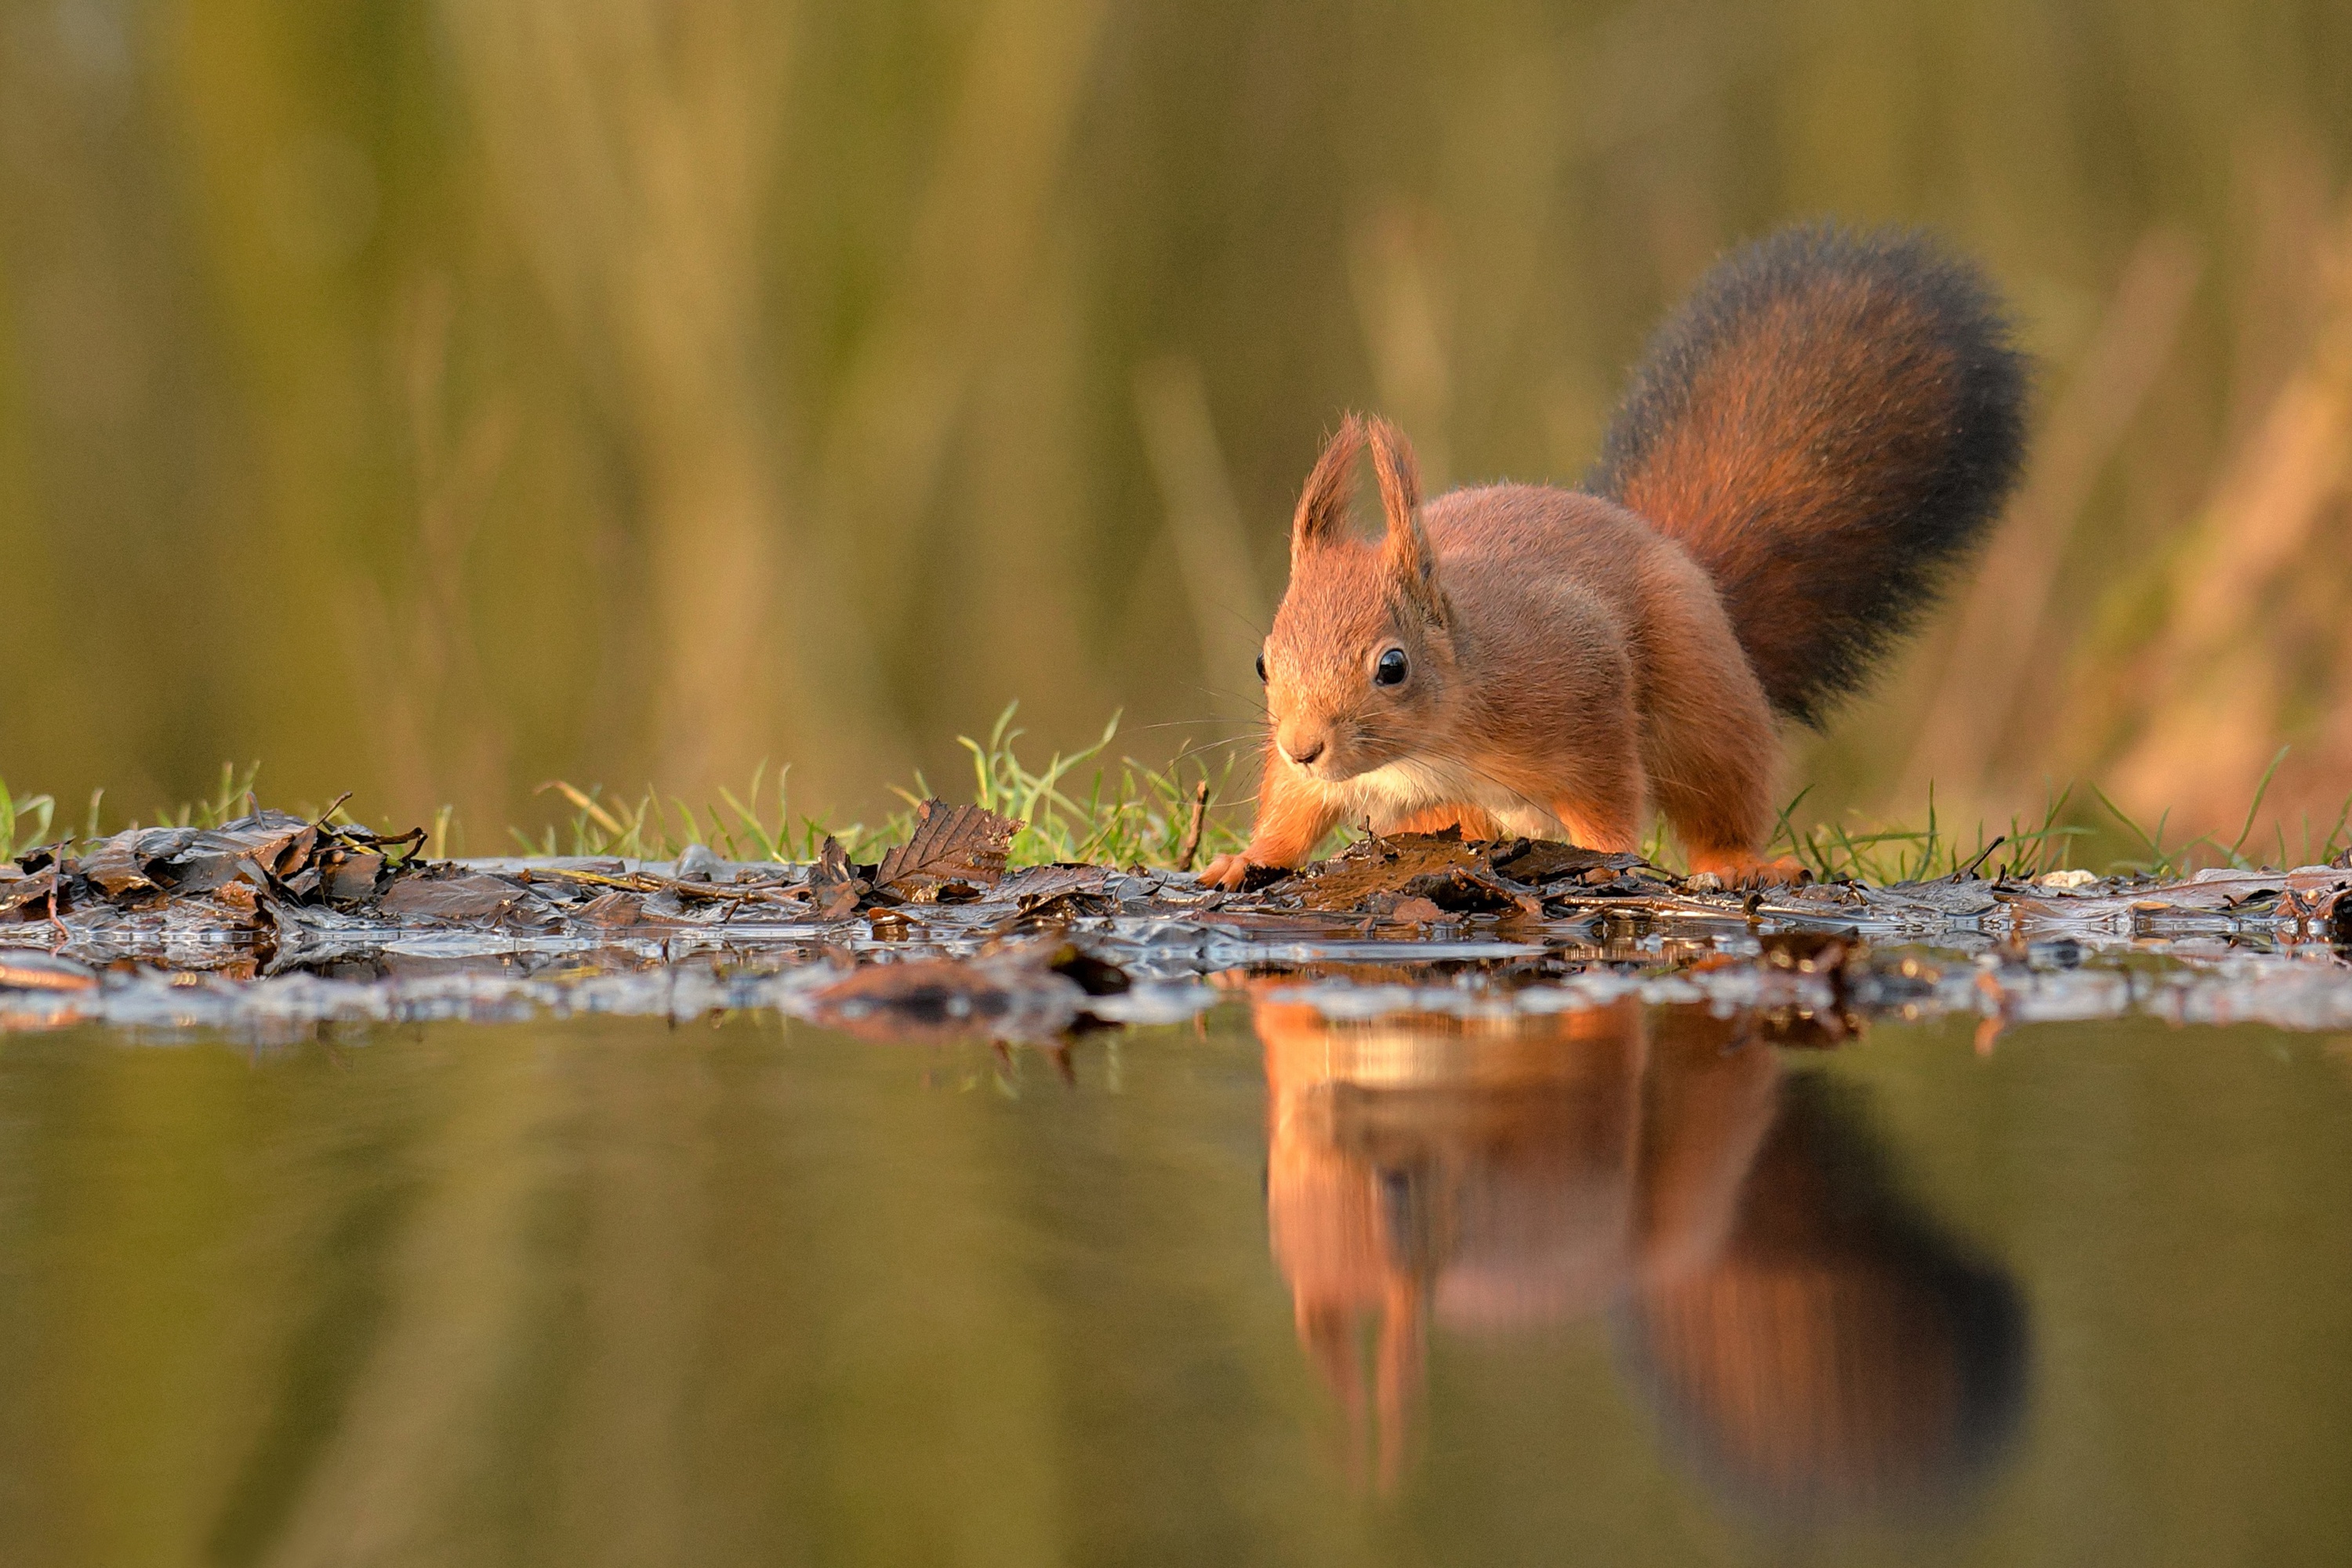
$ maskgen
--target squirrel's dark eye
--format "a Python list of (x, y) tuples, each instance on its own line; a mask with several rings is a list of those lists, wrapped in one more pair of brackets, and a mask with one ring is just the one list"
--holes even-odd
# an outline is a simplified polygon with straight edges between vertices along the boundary
[(1255, 663), (1255, 668), (1258, 679), (1264, 683), (1267, 679), (1265, 661), (1264, 657), (1261, 653), (1257, 658)]
[(1407, 656), (1402, 648), (1391, 647), (1381, 654), (1376, 665), (1374, 679), (1377, 684), (1390, 686), (1400, 684), (1406, 679), (1409, 668)]

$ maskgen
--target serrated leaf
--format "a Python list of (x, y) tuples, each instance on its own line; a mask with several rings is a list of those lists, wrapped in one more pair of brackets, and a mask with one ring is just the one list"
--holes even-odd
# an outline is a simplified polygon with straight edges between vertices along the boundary
[(992, 888), (1003, 876), (1010, 842), (1024, 824), (978, 805), (951, 805), (932, 798), (919, 806), (914, 833), (907, 843), (887, 852), (876, 875), (877, 885), (903, 898), (919, 900), (949, 882), (962, 882), (976, 888)]

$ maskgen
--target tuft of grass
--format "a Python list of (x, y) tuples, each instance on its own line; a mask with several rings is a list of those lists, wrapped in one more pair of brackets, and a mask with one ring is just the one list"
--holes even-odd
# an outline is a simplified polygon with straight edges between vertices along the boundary
[(55, 803), (51, 795), (38, 795), (18, 797), (11, 794), (4, 779), (0, 781), (0, 860), (5, 860), (47, 841), (54, 819)]
[[(1099, 862), (1172, 866), (1180, 857), (1198, 786), (1205, 781), (1213, 802), (1229, 795), (1234, 760), (1229, 752), (1213, 779), (1206, 760), (1183, 749), (1165, 767), (1154, 768), (1125, 756), (1114, 767), (1106, 758), (1121, 718), (1115, 713), (1094, 745), (1066, 757), (1057, 752), (1040, 771), (1023, 765), (1016, 747), (1024, 731), (1012, 727), (1018, 703), (1001, 712), (986, 742), (959, 736), (973, 763), (976, 804), (1026, 823), (1011, 845), (1012, 863)], [(1197, 857), (1202, 861), (1244, 843), (1247, 831), (1213, 808), (1205, 821)]]
[[(1206, 784), (1213, 805), (1205, 816), (1196, 865), (1247, 841), (1246, 803), (1232, 797), (1236, 757), (1181, 750), (1161, 767), (1110, 753), (1120, 725), (1116, 714), (1092, 745), (1034, 763), (1023, 759), (1016, 704), (1005, 708), (985, 738), (958, 737), (971, 759), (970, 800), (1023, 822), (1009, 852), (1014, 866), (1060, 861), (1171, 866), (1180, 859), (1198, 791)], [(568, 820), (510, 836), (524, 853), (673, 859), (691, 844), (706, 844), (733, 861), (812, 861), (827, 836), (838, 837), (853, 860), (871, 861), (911, 834), (916, 805), (937, 793), (921, 775), (896, 793), (908, 805), (875, 825), (829, 822), (793, 808), (788, 766), (771, 773), (763, 763), (740, 795), (725, 787), (700, 808), (651, 787), (632, 798), (557, 779), (540, 787), (572, 807)], [(2040, 819), (2015, 816), (1997, 834), (1980, 821), (1964, 835), (1943, 821), (1931, 786), (1921, 825), (1858, 819), (1799, 826), (1795, 818), (1809, 792), (1801, 790), (1780, 813), (1766, 853), (1793, 858), (1824, 880), (1850, 879), (1881, 886), (1973, 871), (2027, 878), (2070, 866), (2084, 840), (2112, 839), (2069, 786), (2049, 793)], [(2212, 834), (2169, 843), (2168, 812), (2146, 826), (2094, 785), (2089, 794), (2125, 837), (2126, 853), (2106, 862), (2106, 872), (2178, 879), (2211, 864), (2250, 869), (2249, 845), (2269, 789), (2287, 752), (2282, 748), (2256, 784), (2239, 832), (2226, 845)], [(214, 795), (155, 814), (162, 825), (215, 826), (254, 809), (257, 764), (225, 765)], [(55, 825), (56, 802), (47, 795), (16, 796), (0, 781), (0, 860), (47, 841)], [(2303, 824), (2301, 858), (2290, 862), (2283, 823), (2273, 835), (2278, 864), (2308, 864), (2352, 855), (2352, 795), (2323, 836)], [(446, 805), (434, 816), (425, 852), (433, 859), (463, 853), (463, 829)], [(1671, 868), (1682, 863), (1664, 825), (1654, 825), (1642, 847), (1645, 859)], [(98, 839), (102, 792), (92, 795), (82, 838)], [(1318, 851), (1331, 853), (1349, 835), (1338, 830)]]
[[(986, 739), (957, 737), (972, 759), (971, 802), (1024, 823), (1009, 847), (1013, 866), (1067, 861), (1171, 866), (1180, 858), (1198, 788), (1206, 781), (1214, 801), (1226, 798), (1234, 764), (1230, 757), (1213, 772), (1205, 757), (1182, 750), (1164, 767), (1108, 755), (1120, 721), (1115, 714), (1095, 743), (1075, 753), (1055, 752), (1039, 767), (1023, 761), (1014, 703), (1001, 712)], [(632, 802), (559, 779), (542, 786), (576, 808), (569, 823), (544, 827), (538, 837), (509, 830), (527, 853), (670, 859), (696, 842), (708, 845), (731, 860), (812, 861), (827, 836), (840, 838), (852, 861), (870, 861), (911, 835), (916, 806), (939, 794), (919, 773), (910, 787), (893, 790), (908, 805), (877, 824), (831, 824), (793, 809), (787, 767), (769, 779), (763, 763), (741, 796), (721, 787), (719, 801), (700, 808), (649, 786)], [(1230, 807), (1213, 808), (1204, 822), (1197, 860), (1239, 847), (1247, 836)], [(446, 836), (446, 820), (436, 823), (436, 837)]]
[[(2213, 835), (2201, 835), (2168, 848), (2164, 842), (2170, 812), (2161, 813), (2152, 830), (2139, 823), (2103, 792), (2094, 789), (2102, 805), (2145, 854), (2117, 863), (2118, 869), (2165, 879), (2189, 875), (2201, 857), (2206, 864), (2246, 869), (2256, 866), (2243, 852), (2270, 785), (2291, 748), (2283, 746), (2260, 776), (2237, 837), (2225, 847)], [(2346, 851), (2346, 825), (2352, 820), (2352, 796), (2347, 796), (2345, 807), (2314, 856), (2307, 818), (2304, 825), (2304, 864), (2334, 859)], [(2277, 825), (2276, 844), (2282, 867), (2287, 860), (2283, 823)]]
[(581, 787), (559, 779), (541, 785), (539, 793), (557, 793), (577, 809), (563, 829), (551, 824), (536, 840), (514, 827), (509, 831), (527, 854), (616, 857), (671, 860), (691, 845), (705, 844), (733, 860), (811, 860), (829, 832), (840, 837), (853, 854), (886, 840), (892, 823), (877, 835), (855, 823), (833, 829), (804, 815), (795, 823), (789, 790), (789, 767), (779, 769), (773, 781), (774, 812), (772, 823), (761, 805), (768, 769), (762, 763), (741, 797), (722, 786), (720, 805), (706, 804), (699, 817), (692, 805), (676, 795), (666, 798), (651, 785), (633, 800), (605, 795), (602, 786)]
[[(2078, 841), (2101, 836), (2088, 822), (2067, 820), (2080, 811), (2071, 784), (2051, 795), (2038, 824), (2012, 816), (2008, 831), (1990, 838), (1981, 822), (1968, 839), (1943, 830), (1930, 789), (1924, 827), (1885, 824), (1863, 828), (1827, 823), (1795, 830), (1790, 823), (1802, 793), (1784, 810), (1773, 838), (1771, 853), (1791, 855), (1824, 880), (1843, 877), (1879, 885), (1948, 875), (1990, 862), (1998, 875), (2033, 877), (2069, 866)], [(2270, 786), (2288, 752), (2282, 747), (2256, 782), (2239, 832), (2227, 844), (2210, 834), (2168, 842), (2169, 811), (2159, 814), (2152, 827), (2134, 817), (2095, 784), (2090, 790), (2099, 807), (2126, 837), (2126, 852), (2105, 861), (2104, 873), (2178, 880), (2206, 868), (2257, 868), (2246, 850)], [(2315, 840), (2310, 821), (2303, 823), (2301, 855), (2291, 861), (2283, 822), (2273, 833), (2278, 867), (2336, 860), (2352, 852), (2352, 796), (2348, 796), (2333, 825)]]
[[(247, 764), (241, 774), (234, 763), (224, 763), (217, 790), (211, 797), (180, 804), (176, 808), (157, 807), (154, 826), (214, 828), (258, 809), (256, 787), (260, 763), (257, 762)], [(97, 797), (93, 798), (89, 837), (97, 837)], [(142, 826), (135, 821), (128, 826)]]
[(1824, 823), (1796, 828), (1791, 820), (1804, 791), (1783, 810), (1768, 847), (1768, 855), (1791, 857), (1823, 880), (1850, 879), (1881, 886), (1951, 876), (1993, 865), (1996, 875), (2032, 877), (2068, 865), (2074, 839), (2087, 836), (2091, 829), (2063, 821), (2074, 793), (2071, 785), (2050, 795), (2038, 823), (2013, 815), (2006, 831), (1990, 835), (1981, 819), (1967, 836), (1948, 830), (1939, 818), (1931, 784), (1923, 826)]

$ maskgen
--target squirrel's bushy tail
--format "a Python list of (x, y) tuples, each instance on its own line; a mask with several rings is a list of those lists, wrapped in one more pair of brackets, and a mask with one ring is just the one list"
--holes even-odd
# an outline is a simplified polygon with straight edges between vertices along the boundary
[(1775, 708), (1810, 723), (1864, 679), (1871, 664), (1932, 600), (1943, 569), (1979, 541), (2005, 500), (2021, 465), (2026, 374), (1993, 292), (1974, 269), (1914, 233), (1853, 232), (1820, 225), (1787, 230), (1738, 250), (1717, 266), (1654, 338), (1609, 434), (1589, 488), (1632, 509), (1684, 545), (1716, 580), (1734, 627)]

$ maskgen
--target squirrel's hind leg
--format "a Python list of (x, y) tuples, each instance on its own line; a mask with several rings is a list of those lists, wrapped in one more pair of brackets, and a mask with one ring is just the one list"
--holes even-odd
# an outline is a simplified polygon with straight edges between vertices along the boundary
[(1600, 805), (1589, 800), (1562, 799), (1552, 807), (1576, 847), (1609, 853), (1636, 854), (1640, 847), (1640, 819), (1637, 795), (1633, 801)]
[(1640, 847), (1644, 780), (1642, 763), (1630, 744), (1612, 752), (1605, 751), (1580, 758), (1575, 781), (1552, 797), (1549, 807), (1578, 847), (1611, 853), (1637, 853)]
[(1772, 793), (1779, 752), (1778, 735), (1765, 693), (1718, 609), (1695, 595), (1667, 597), (1667, 613), (1675, 624), (1658, 639), (1643, 703), (1642, 749), (1653, 801), (1674, 827), (1694, 871), (1713, 872), (1729, 881), (1777, 880), (1759, 858), (1774, 819)]

